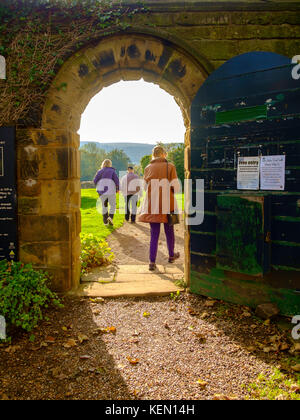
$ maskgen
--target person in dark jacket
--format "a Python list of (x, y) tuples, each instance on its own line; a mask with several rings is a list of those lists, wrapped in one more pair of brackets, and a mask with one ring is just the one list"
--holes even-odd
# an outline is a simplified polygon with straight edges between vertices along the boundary
[[(119, 191), (119, 179), (116, 172), (115, 168), (112, 167), (112, 163), (110, 159), (105, 159), (102, 164), (100, 169), (95, 176), (94, 181), (97, 191), (102, 202), (102, 209), (103, 221), (105, 225), (109, 225), (113, 226), (113, 218), (115, 213), (116, 207), (116, 195)], [(110, 209), (108, 211), (108, 205), (110, 205)]]
[(124, 197), (125, 201), (125, 220), (128, 221), (131, 219), (131, 223), (135, 223), (136, 219), (137, 209), (137, 205), (140, 193), (140, 186), (138, 186), (136, 181), (139, 179), (138, 175), (134, 173), (134, 168), (128, 165), (127, 174), (122, 177), (120, 183), (120, 189)]

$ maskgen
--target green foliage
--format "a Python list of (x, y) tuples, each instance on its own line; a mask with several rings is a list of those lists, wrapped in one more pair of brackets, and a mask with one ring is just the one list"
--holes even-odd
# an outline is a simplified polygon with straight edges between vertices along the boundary
[(152, 156), (151, 155), (147, 155), (143, 157), (142, 158), (140, 162), (140, 165), (142, 169), (142, 173), (144, 173), (145, 169), (149, 164), (152, 158)]
[(118, 174), (121, 171), (126, 171), (129, 163), (130, 159), (124, 151), (116, 148), (111, 151), (107, 154), (104, 149), (99, 148), (97, 144), (91, 142), (91, 143), (84, 144), (80, 150), (81, 154), (81, 181), (89, 181), (93, 179), (96, 173), (100, 168), (101, 164), (104, 159), (110, 159)]
[(177, 145), (171, 149), (168, 153), (168, 159), (175, 165), (177, 173), (178, 178), (180, 179), (183, 184), (184, 180), (184, 144), (179, 144), (181, 145)]
[(178, 300), (180, 296), (180, 292), (178, 289), (176, 293), (171, 292), (173, 293), (170, 294), (170, 298), (174, 301)]
[(47, 308), (51, 304), (55, 306), (61, 306), (57, 295), (48, 288), (48, 282), (49, 278), (46, 273), (34, 270), (31, 265), (25, 265), (19, 262), (9, 262), (5, 260), (0, 262), (0, 313), (6, 320), (8, 327), (19, 327), (28, 332), (35, 328), (39, 321), (43, 319), (43, 309)]
[(290, 400), (300, 400), (300, 394), (293, 390), (293, 387), (300, 388), (300, 374), (290, 375), (282, 373), (279, 369), (275, 368), (271, 376), (267, 377), (261, 373), (257, 378), (256, 382), (251, 384), (248, 390), (250, 394), (250, 399), (267, 400), (275, 400), (279, 399)]
[(111, 160), (112, 161), (112, 165), (116, 170), (118, 174), (121, 171), (126, 171), (129, 163), (130, 163), (130, 159), (124, 151), (116, 148), (107, 154), (107, 158)]
[(97, 267), (108, 264), (113, 260), (114, 256), (111, 250), (106, 241), (98, 238), (92, 234), (83, 234), (81, 238), (81, 246), (82, 246), (80, 259), (81, 259), (82, 272), (84, 273), (95, 267)]
[(99, 169), (103, 160), (106, 158), (106, 154), (104, 150), (99, 148), (95, 143), (88, 143), (83, 146), (80, 150), (81, 160), (81, 181), (91, 181), (94, 177), (96, 173)]
[[(8, 123), (15, 124), (20, 121), (35, 125), (39, 120), (45, 95), (59, 69), (68, 58), (85, 45), (94, 40), (98, 40), (109, 31), (125, 31), (131, 25), (134, 15), (140, 13), (144, 13), (148, 10), (141, 4), (137, 4), (130, 6), (110, 0), (1, 0), (0, 9), (0, 53), (7, 58), (7, 79), (4, 87), (0, 91), (0, 126)], [(65, 91), (67, 87), (66, 82), (56, 88)]]

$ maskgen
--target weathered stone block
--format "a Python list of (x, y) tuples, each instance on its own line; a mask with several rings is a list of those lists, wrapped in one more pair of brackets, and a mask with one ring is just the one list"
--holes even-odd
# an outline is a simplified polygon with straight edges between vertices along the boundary
[(21, 196), (32, 197), (36, 197), (40, 195), (41, 191), (41, 182), (36, 180), (29, 179), (27, 180), (19, 180), (18, 185), (18, 194)]
[(19, 236), (20, 242), (34, 242), (65, 241), (69, 241), (70, 237), (70, 223), (71, 215), (38, 215), (40, 216), (32, 215), (19, 215), (19, 222), (20, 232)]
[(30, 243), (24, 244), (20, 246), (20, 260), (25, 263), (32, 263), (36, 266), (46, 266), (59, 268), (60, 267), (69, 267), (71, 259), (71, 246), (69, 242), (59, 243), (53, 243)]
[(21, 214), (38, 214), (40, 210), (40, 202), (39, 198), (23, 197), (18, 197), (18, 213)]

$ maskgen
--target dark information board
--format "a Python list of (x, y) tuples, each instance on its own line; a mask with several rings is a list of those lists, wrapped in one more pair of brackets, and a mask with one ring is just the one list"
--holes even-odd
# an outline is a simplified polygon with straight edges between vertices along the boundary
[(6, 259), (10, 261), (16, 261), (18, 258), (18, 250), (17, 237), (18, 233), (17, 224), (17, 204), (16, 181), (16, 162), (15, 131), (15, 127), (0, 127), (0, 260)]

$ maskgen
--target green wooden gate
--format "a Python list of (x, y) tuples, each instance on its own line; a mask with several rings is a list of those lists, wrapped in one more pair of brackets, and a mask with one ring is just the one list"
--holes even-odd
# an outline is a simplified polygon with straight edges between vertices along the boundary
[[(194, 188), (198, 179), (204, 179), (205, 187), (204, 201), (205, 212), (204, 221), (201, 225), (191, 226), (191, 292), (255, 307), (261, 303), (272, 302), (277, 304), (282, 314), (295, 315), (300, 313), (300, 81), (292, 78), (292, 64), (286, 57), (271, 53), (256, 52), (241, 55), (224, 64), (209, 77), (199, 91), (192, 105), (191, 134), (191, 163)], [(284, 155), (286, 161), (284, 190), (238, 189), (237, 176), (239, 158), (252, 158)]]

